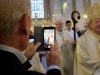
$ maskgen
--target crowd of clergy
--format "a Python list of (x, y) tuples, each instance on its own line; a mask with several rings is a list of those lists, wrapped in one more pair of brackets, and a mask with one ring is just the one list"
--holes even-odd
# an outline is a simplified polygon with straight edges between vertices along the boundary
[[(57, 14), (53, 17), (52, 22), (55, 26), (56, 30), (56, 39), (58, 44), (58, 48), (60, 53), (60, 66), (61, 74), (64, 75), (99, 75), (100, 73), (99, 74), (100, 68), (100, 4), (96, 3), (90, 7), (86, 13), (88, 17), (87, 20), (88, 21), (86, 30), (85, 30), (84, 34), (76, 28), (75, 34), (76, 36), (76, 41), (74, 38), (74, 30), (72, 28), (72, 22), (70, 20), (66, 21), (64, 21), (64, 19), (62, 15), (61, 14)], [(39, 53), (36, 53), (32, 60), (30, 61), (33, 65), (34, 62), (34, 66), (33, 66), (29, 69), (32, 70), (38, 71), (44, 73), (46, 72), (47, 68), (46, 68), (45, 53), (43, 52)], [(40, 58), (39, 55), (42, 54), (42, 55)], [(76, 46), (73, 45), (76, 44)], [(80, 34), (77, 33), (79, 32)], [(41, 57), (41, 61), (40, 59)], [(65, 27), (67, 28), (64, 28)]]

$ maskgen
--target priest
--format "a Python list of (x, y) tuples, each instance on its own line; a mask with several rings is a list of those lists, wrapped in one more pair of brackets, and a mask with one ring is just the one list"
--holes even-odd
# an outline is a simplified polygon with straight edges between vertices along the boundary
[(86, 33), (87, 34), (85, 34), (78, 39), (76, 49), (75, 55), (74, 68), (74, 75), (100, 75), (100, 73), (97, 72), (100, 72), (100, 4), (96, 3), (94, 3), (94, 5), (89, 8), (87, 12), (87, 14), (88, 18), (87, 18), (89, 22), (89, 28)]
[(73, 41), (73, 40), (69, 34), (67, 32), (66, 34), (66, 30), (65, 32), (63, 26), (64, 28), (64, 19), (62, 15), (60, 14), (56, 14), (53, 19), (53, 24), (55, 25), (56, 31), (56, 38), (58, 45), (60, 53), (60, 60), (61, 64), (60, 62), (60, 68), (62, 75), (72, 75), (73, 71), (73, 56), (74, 52), (72, 51), (74, 51), (72, 47)]

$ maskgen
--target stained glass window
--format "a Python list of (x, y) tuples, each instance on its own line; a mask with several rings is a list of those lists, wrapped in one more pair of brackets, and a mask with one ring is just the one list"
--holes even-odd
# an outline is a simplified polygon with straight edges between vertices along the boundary
[(34, 19), (35, 17), (35, 15), (37, 12), (38, 18), (44, 18), (44, 0), (30, 0), (31, 2), (31, 18)]

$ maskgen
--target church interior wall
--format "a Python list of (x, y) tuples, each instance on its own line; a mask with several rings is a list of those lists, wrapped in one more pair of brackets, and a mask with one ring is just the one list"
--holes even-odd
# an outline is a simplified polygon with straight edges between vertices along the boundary
[(84, 26), (86, 23), (86, 18), (84, 18), (84, 16), (86, 11), (89, 7), (91, 5), (95, 2), (99, 2), (100, 4), (100, 0), (44, 0), (44, 11), (45, 17), (43, 18), (47, 20), (48, 19), (50, 19), (48, 20), (52, 22), (52, 19), (55, 14), (61, 14), (64, 18), (65, 19), (64, 24), (64, 28), (66, 28), (65, 25), (65, 21), (67, 20), (71, 20), (72, 22), (71, 17), (71, 13), (75, 10), (79, 12), (80, 14), (81, 19), (77, 21), (79, 22), (77, 24), (76, 26), (80, 27), (78, 28), (82, 30), (83, 28), (84, 30)]

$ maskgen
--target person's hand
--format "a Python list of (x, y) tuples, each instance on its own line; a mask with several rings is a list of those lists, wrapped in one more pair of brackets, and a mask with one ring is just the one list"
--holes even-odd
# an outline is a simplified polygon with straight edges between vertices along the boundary
[(59, 66), (60, 64), (60, 60), (59, 51), (57, 46), (57, 42), (56, 40), (53, 46), (51, 43), (50, 48), (50, 52), (46, 52), (46, 54), (47, 66), (51, 66), (54, 65)]
[(73, 44), (76, 44), (77, 42), (77, 40), (75, 40), (74, 39)]
[(41, 43), (39, 41), (38, 43), (34, 45), (34, 42), (33, 42), (29, 43), (29, 44), (24, 53), (24, 54), (29, 61), (32, 57), (33, 57), (35, 53), (37, 48), (39, 47)]
[(62, 44), (62, 46), (66, 46), (69, 42), (69, 40), (65, 40)]

